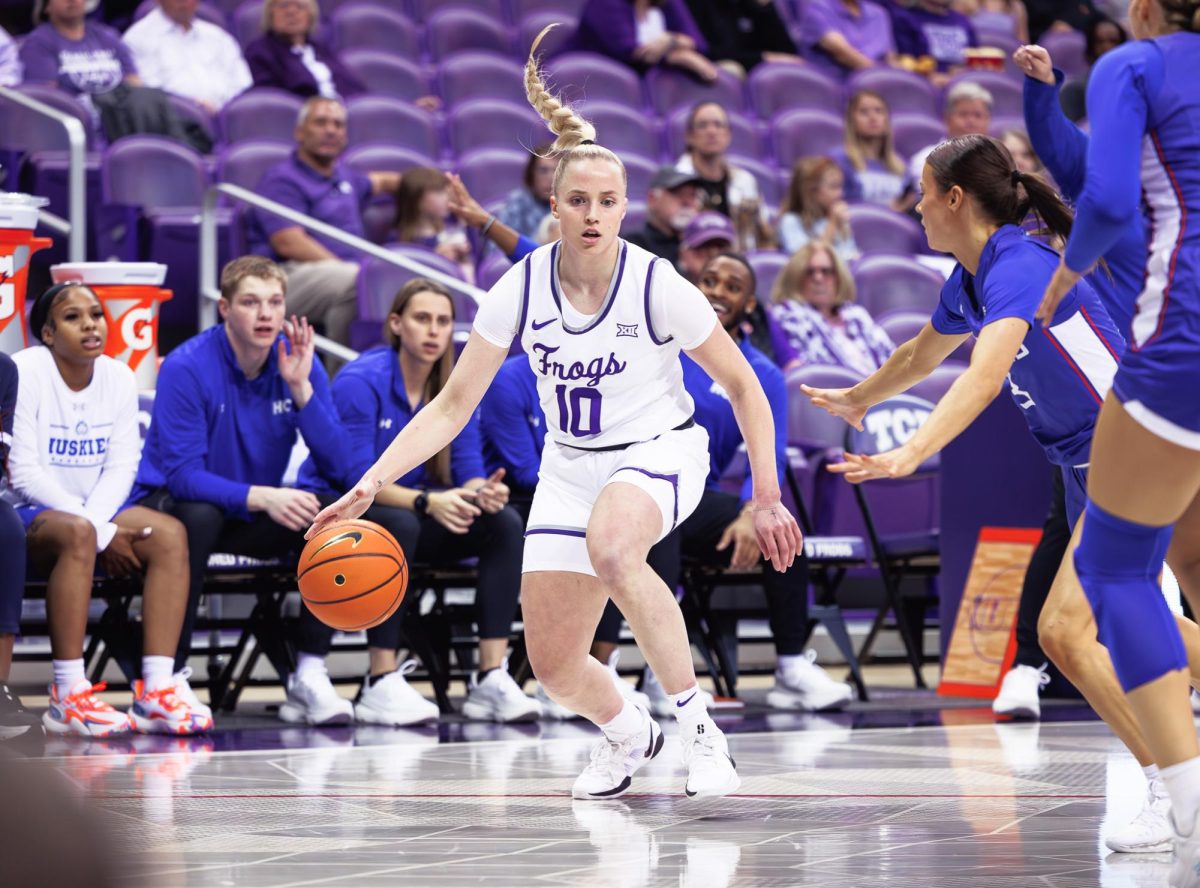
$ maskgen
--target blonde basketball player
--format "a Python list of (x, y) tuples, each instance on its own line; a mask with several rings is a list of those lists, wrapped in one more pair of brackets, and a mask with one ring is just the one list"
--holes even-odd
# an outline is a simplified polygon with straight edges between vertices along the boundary
[(759, 545), (776, 570), (790, 566), (802, 541), (796, 522), (779, 501), (770, 407), (755, 375), (698, 290), (685, 282), (670, 264), (617, 237), (626, 206), (626, 173), (618, 156), (595, 143), (595, 129), (547, 91), (531, 49), (525, 79), (529, 100), (557, 137), (552, 150), (559, 158), (550, 206), (562, 229), (561, 241), (538, 249), (507, 273), (482, 302), (468, 343), (444, 390), (406, 426), (355, 488), (317, 516), (310, 535), (333, 521), (357, 517), (371, 504), (376, 491), (438, 452), (462, 429), (518, 336), (535, 372), (549, 431), (526, 535), (521, 600), (529, 657), (537, 678), (555, 701), (594, 722), (604, 734), (571, 792), (578, 799), (613, 799), (629, 790), (632, 775), (662, 749), (662, 731), (646, 710), (622, 698), (605, 666), (588, 655), (595, 628), (609, 596), (621, 607), (649, 664), (671, 697), (680, 727), (688, 797), (715, 797), (734, 792), (740, 782), (724, 736), (708, 716), (696, 684), (685, 626), (672, 593), (645, 563), (648, 550), (696, 508), (708, 470), (707, 433), (694, 423), (678, 357), (682, 348), (728, 392), (747, 446), (754, 480), (753, 509)]

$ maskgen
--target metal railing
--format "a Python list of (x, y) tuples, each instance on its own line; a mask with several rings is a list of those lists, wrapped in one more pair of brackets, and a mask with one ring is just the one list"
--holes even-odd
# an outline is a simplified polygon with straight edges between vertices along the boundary
[(63, 218), (44, 209), (39, 211), (39, 220), (48, 227), (68, 237), (68, 258), (71, 263), (86, 261), (86, 236), (85, 175), (86, 133), (82, 123), (74, 116), (52, 107), (17, 90), (0, 86), (0, 98), (52, 119), (63, 125), (66, 131), (68, 147), (68, 219)]
[[(218, 286), (217, 223), (216, 202), (223, 195), (292, 222), (389, 264), (409, 270), (438, 282), (452, 290), (467, 295), (478, 304), (485, 291), (473, 285), (410, 258), (396, 253), (236, 185), (225, 183), (212, 186), (206, 192), (202, 209), (200, 234), (199, 329), (204, 330), (216, 323), (216, 301), (221, 297)], [(359, 355), (356, 351), (323, 336), (317, 336), (315, 340), (318, 349), (346, 361), (355, 359)]]

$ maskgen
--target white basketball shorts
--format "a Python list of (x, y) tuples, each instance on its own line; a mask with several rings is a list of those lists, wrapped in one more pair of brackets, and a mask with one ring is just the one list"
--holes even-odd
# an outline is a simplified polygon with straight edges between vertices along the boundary
[(544, 448), (538, 483), (531, 506), (525, 538), (522, 572), (565, 571), (596, 576), (587, 551), (586, 536), (592, 509), (604, 486), (615, 481), (639, 486), (654, 499), (662, 514), (662, 528), (657, 539), (661, 540), (691, 514), (701, 499), (709, 471), (708, 433), (697, 424), (686, 429), (667, 432), (653, 440), (632, 445), (621, 450), (595, 452), (567, 447), (548, 439)]

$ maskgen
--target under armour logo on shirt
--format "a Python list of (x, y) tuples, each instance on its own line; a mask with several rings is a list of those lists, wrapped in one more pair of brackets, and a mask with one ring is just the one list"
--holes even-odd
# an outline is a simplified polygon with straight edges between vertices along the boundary
[(637, 332), (638, 324), (625, 325), (618, 323), (617, 326), (617, 337), (627, 337), (636, 338), (638, 334)]
[(389, 418), (384, 418), (379, 421), (379, 428), (384, 429), (390, 429), (393, 424), (393, 420)]

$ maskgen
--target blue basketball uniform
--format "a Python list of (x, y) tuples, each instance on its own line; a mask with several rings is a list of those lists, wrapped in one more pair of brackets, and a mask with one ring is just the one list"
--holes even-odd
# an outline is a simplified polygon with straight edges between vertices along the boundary
[(1092, 72), (1087, 93), (1092, 135), (1088, 156), (1087, 184), (1078, 204), (1078, 217), (1064, 257), (1069, 268), (1084, 272), (1117, 240), (1145, 204), (1149, 250), (1132, 323), (1129, 344), (1112, 389), (1133, 418), (1152, 432), (1179, 445), (1200, 450), (1200, 400), (1193, 394), (1200, 379), (1200, 206), (1200, 99), (1195, 86), (1196, 63), (1200, 55), (1200, 34), (1176, 33), (1126, 44), (1103, 56)]
[(1092, 433), (1101, 402), (1111, 386), (1124, 343), (1093, 288), (1083, 280), (1062, 300), (1049, 327), (1035, 325), (1034, 316), (1059, 260), (1058, 254), (1014, 225), (1006, 225), (993, 234), (985, 246), (975, 276), (958, 264), (945, 285), (931, 321), (937, 331), (948, 336), (969, 333), (978, 336), (985, 325), (1007, 318), (1018, 318), (1031, 325), (1008, 375), (1012, 398), (1050, 461), (1062, 468), (1067, 491), (1068, 517), (1073, 526), (1086, 500), (1084, 467), (1088, 464)]

